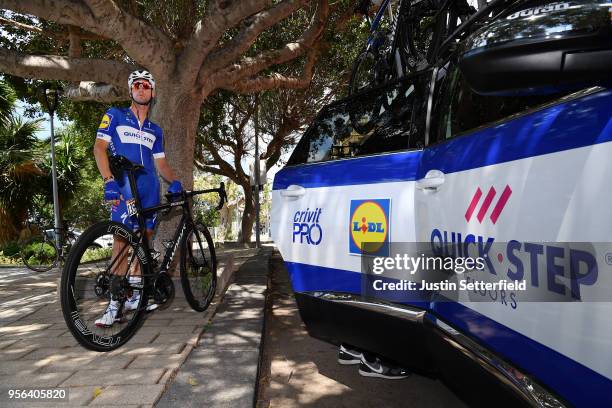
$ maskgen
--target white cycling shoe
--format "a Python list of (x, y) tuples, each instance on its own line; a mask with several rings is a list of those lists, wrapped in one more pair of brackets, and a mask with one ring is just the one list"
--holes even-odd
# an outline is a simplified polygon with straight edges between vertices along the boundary
[(124, 303), (124, 311), (132, 311), (137, 309), (140, 301), (140, 291), (134, 291), (132, 297), (128, 298)]
[(95, 325), (98, 327), (110, 327), (118, 320), (117, 316), (119, 305), (118, 301), (111, 300), (109, 303), (105, 312), (100, 318), (95, 321)]

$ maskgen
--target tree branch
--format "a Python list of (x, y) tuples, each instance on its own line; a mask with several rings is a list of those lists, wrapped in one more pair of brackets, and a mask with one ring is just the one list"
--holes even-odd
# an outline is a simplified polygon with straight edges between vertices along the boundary
[(125, 79), (136, 66), (113, 60), (78, 58), (73, 58), (51, 55), (39, 55), (35, 56), (0, 48), (0, 71), (13, 75), (21, 77), (54, 80), (60, 80), (73, 82), (88, 81), (102, 82), (120, 87), (125, 87)]
[(33, 15), (43, 19), (66, 25), (76, 25), (82, 27), (86, 27), (87, 30), (100, 34), (99, 27), (89, 9), (83, 3), (66, 0), (0, 0), (0, 8), (12, 10), (16, 12)]
[(202, 146), (206, 148), (213, 158), (215, 165), (219, 166), (220, 171), (224, 173), (222, 175), (229, 177), (233, 181), (237, 183), (239, 182), (239, 177), (238, 179), (237, 173), (231, 165), (221, 157), (216, 149), (212, 146), (205, 142)]
[(306, 88), (310, 85), (314, 72), (314, 66), (318, 57), (318, 49), (312, 49), (308, 56), (302, 75), (299, 77), (290, 77), (277, 73), (272, 74), (268, 76), (253, 77), (238, 81), (231, 85), (221, 87), (224, 89), (243, 94), (256, 93), (266, 90), (275, 89), (302, 89)]
[(70, 86), (65, 89), (64, 95), (68, 98), (74, 101), (95, 101), (109, 103), (130, 100), (130, 96), (126, 87), (116, 87), (111, 85), (86, 81), (81, 81), (78, 86)]
[[(329, 9), (327, 0), (320, 0), (312, 24), (296, 42), (286, 44), (283, 48), (264, 52), (253, 58), (245, 58), (240, 64), (236, 64), (230, 67), (221, 69), (209, 77), (206, 84), (203, 88), (202, 93), (206, 94), (216, 87), (220, 87), (226, 89), (231, 89), (235, 83), (242, 79), (251, 77), (262, 71), (271, 67), (294, 59), (305, 54), (308, 50), (312, 50), (315, 43), (320, 37), (324, 30), (326, 23)], [(277, 85), (294, 88), (303, 86), (302, 82), (278, 75), (266, 78), (267, 86), (262, 89), (272, 89), (267, 87)]]
[(79, 26), (86, 30), (118, 42), (135, 61), (149, 69), (159, 76), (165, 72), (171, 72), (175, 60), (171, 41), (163, 33), (140, 20), (121, 10), (113, 0), (83, 0), (78, 2), (67, 0), (0, 0), (0, 7), (22, 13), (34, 15), (34, 16), (61, 24)]
[(118, 42), (135, 61), (152, 71), (154, 75), (159, 77), (172, 71), (175, 63), (172, 41), (158, 29), (150, 26), (141, 20), (123, 11), (113, 0), (81, 0), (87, 4), (96, 20), (98, 30)]
[[(65, 41), (69, 39), (70, 33), (62, 32), (55, 32), (44, 30), (39, 27), (34, 26), (18, 22), (13, 20), (7, 19), (0, 17), (0, 23), (5, 25), (9, 25), (28, 31), (32, 32), (54, 39), (58, 41)], [(75, 32), (81, 40), (105, 40), (106, 38), (98, 35), (82, 31), (75, 27), (76, 28)]]
[(196, 166), (198, 170), (222, 176), (229, 177), (229, 176), (219, 169), (211, 166), (200, 163), (196, 161)]
[(223, 46), (222, 48), (211, 53), (206, 59), (200, 72), (198, 81), (200, 84), (212, 73), (236, 60), (253, 45), (259, 34), (286, 18), (309, 2), (306, 0), (288, 0), (277, 4), (268, 10), (262, 11), (255, 15), (251, 21), (246, 22), (240, 32)]
[(74, 26), (69, 26), (69, 56), (72, 58), (77, 58), (81, 57), (82, 50), (81, 45), (81, 41), (78, 35), (78, 29)]
[(57, 33), (49, 31), (46, 31), (38, 27), (37, 27), (0, 17), (0, 23), (5, 25), (9, 25), (28, 31), (43, 35), (50, 38), (60, 41), (63, 41), (67, 39), (66, 35), (62, 33)]
[(209, 3), (204, 18), (197, 23), (193, 34), (187, 43), (178, 63), (182, 70), (181, 75), (181, 80), (190, 84), (194, 84), (201, 66), (204, 60), (216, 45), (223, 34), (227, 29), (233, 27), (246, 18), (264, 9), (272, 4), (272, 0), (255, 0), (243, 1), (214, 0)]

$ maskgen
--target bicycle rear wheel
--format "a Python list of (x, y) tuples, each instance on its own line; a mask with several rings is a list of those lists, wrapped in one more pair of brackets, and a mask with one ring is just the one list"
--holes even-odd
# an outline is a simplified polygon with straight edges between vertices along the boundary
[[(70, 252), (63, 271), (60, 292), (63, 315), (68, 327), (75, 338), (85, 348), (97, 351), (109, 351), (119, 347), (130, 339), (137, 331), (143, 322), (148, 296), (148, 290), (146, 285), (131, 283), (128, 278), (138, 270), (147, 275), (148, 270), (140, 257), (145, 257), (139, 239), (135, 234), (120, 223), (105, 221), (93, 225), (80, 236)], [(102, 248), (95, 241), (108, 243)], [(107, 314), (112, 305), (113, 313)], [(134, 302), (129, 301), (139, 299)]]
[(57, 249), (53, 241), (42, 235), (34, 235), (22, 246), (20, 253), (21, 259), (28, 268), (36, 272), (44, 272), (48, 271), (57, 265), (59, 257)]
[(198, 224), (189, 230), (183, 242), (180, 261), (181, 282), (185, 296), (187, 301), (194, 310), (201, 312), (205, 311), (213, 300), (216, 291), (217, 277), (216, 271), (217, 263), (213, 240), (207, 228), (203, 225)]

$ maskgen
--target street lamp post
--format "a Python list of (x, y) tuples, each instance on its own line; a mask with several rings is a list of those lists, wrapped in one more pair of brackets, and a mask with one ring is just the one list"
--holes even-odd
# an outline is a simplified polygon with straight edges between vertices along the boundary
[(255, 178), (255, 198), (256, 220), (256, 247), (260, 249), (260, 199), (259, 195), (260, 189), (260, 175), (259, 152), (259, 112), (258, 95), (255, 98), (255, 122), (254, 126), (255, 136), (255, 160), (254, 164)]
[(58, 191), (57, 176), (55, 153), (54, 122), (54, 113), (58, 105), (59, 93), (57, 89), (51, 88), (42, 88), (43, 102), (49, 113), (50, 117), (51, 147), (52, 180), (52, 189), (54, 209), (54, 229), (56, 241), (59, 248), (62, 248), (62, 238), (63, 238), (60, 214)]

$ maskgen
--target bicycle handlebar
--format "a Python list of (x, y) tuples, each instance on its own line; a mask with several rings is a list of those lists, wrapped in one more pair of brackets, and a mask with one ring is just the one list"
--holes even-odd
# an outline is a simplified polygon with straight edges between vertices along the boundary
[(219, 188), (214, 189), (196, 190), (190, 191), (186, 190), (178, 194), (170, 194), (168, 193), (164, 195), (170, 203), (174, 197), (175, 198), (179, 197), (182, 199), (195, 196), (195, 195), (213, 193), (218, 193), (220, 200), (217, 206), (216, 205), (216, 210), (219, 211), (227, 200), (227, 194), (226, 194), (224, 182), (221, 182)]

